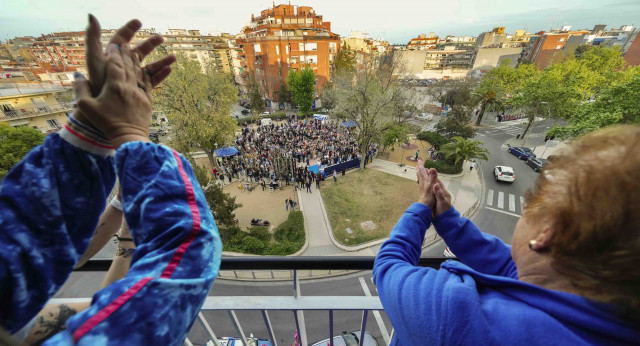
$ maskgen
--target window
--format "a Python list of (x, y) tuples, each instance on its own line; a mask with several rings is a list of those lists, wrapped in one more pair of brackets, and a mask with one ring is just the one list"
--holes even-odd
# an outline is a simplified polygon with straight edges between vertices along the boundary
[(260, 53), (261, 51), (261, 47), (259, 43), (255, 43), (257, 44), (254, 44), (254, 50), (256, 53)]
[(47, 121), (47, 122), (51, 128), (58, 128), (60, 126), (56, 119), (50, 119), (48, 120)]
[(565, 38), (562, 38), (558, 41), (560, 42), (564, 42), (565, 40)]
[(281, 63), (280, 58), (277, 58), (277, 66), (280, 67), (281, 65)]
[(311, 56), (306, 56), (306, 61), (310, 63), (317, 63), (318, 59), (317, 61), (317, 56), (315, 55)]
[(279, 46), (276, 46), (276, 55), (279, 55), (280, 53)]
[(317, 51), (317, 43), (306, 43), (305, 46), (305, 50), (310, 51)]
[(276, 19), (276, 23), (279, 24), (281, 24), (281, 19), (277, 18), (279, 19)]
[(288, 44), (285, 48), (285, 54), (288, 55), (289, 53), (289, 48)]
[(562, 45), (558, 45), (554, 48), (557, 50), (562, 49)]
[(304, 50), (304, 43), (299, 43), (299, 50), (302, 51)]

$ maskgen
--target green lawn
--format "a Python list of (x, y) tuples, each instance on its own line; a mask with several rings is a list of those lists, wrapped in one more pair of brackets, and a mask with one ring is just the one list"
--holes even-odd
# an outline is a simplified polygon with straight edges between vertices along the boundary
[[(321, 191), (325, 206), (336, 240), (345, 245), (356, 245), (378, 239), (387, 237), (399, 218), (410, 205), (418, 199), (418, 186), (415, 180), (412, 180), (369, 169), (339, 177), (337, 184), (328, 178)], [(376, 229), (367, 231), (361, 229), (360, 222), (372, 221), (376, 225)], [(352, 234), (347, 233), (346, 228), (352, 229)]]

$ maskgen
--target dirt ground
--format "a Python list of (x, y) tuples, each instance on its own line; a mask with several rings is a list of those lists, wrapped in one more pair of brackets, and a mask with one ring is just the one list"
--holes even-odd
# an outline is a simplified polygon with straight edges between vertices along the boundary
[(424, 161), (428, 160), (428, 150), (431, 146), (428, 142), (415, 139), (411, 139), (409, 147), (404, 143), (395, 145), (392, 151), (391, 148), (386, 148), (384, 152), (378, 154), (378, 157), (385, 160), (398, 163), (402, 163), (412, 167), (416, 167), (416, 161), (414, 161), (416, 150), (419, 150), (419, 157)]
[[(267, 187), (264, 192), (258, 184), (253, 191), (241, 191), (238, 187), (239, 183), (235, 182), (224, 187), (223, 191), (236, 198), (237, 202), (242, 204), (243, 206), (235, 211), (236, 217), (238, 219), (240, 228), (244, 230), (250, 226), (250, 222), (252, 218), (267, 219), (271, 224), (271, 230), (286, 220), (288, 216), (288, 212), (285, 208), (285, 200), (293, 198), (297, 203), (297, 195), (294, 191), (293, 186), (284, 186), (282, 190), (276, 190), (271, 193)], [(295, 210), (299, 210), (299, 205), (297, 205)]]

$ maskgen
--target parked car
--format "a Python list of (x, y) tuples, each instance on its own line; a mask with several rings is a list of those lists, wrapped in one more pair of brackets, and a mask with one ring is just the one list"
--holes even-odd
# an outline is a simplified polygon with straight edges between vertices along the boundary
[[(362, 331), (355, 331), (350, 333), (344, 332), (340, 335), (333, 337), (333, 342), (334, 346), (359, 346), (359, 338)], [(379, 346), (377, 341), (370, 333), (366, 332), (365, 333), (363, 345), (366, 346)], [(329, 341), (328, 337), (327, 339), (311, 344), (311, 346), (324, 346), (329, 345)]]
[(546, 159), (542, 159), (533, 157), (534, 158), (529, 158), (525, 163), (537, 172), (540, 172), (548, 162)]
[(241, 112), (242, 115), (248, 115), (250, 113), (249, 110), (245, 109), (244, 108)]
[(454, 254), (447, 246), (443, 252), (443, 255), (448, 258), (456, 258), (455, 254)]
[(531, 157), (536, 157), (536, 156), (530, 148), (522, 147), (510, 147), (508, 152), (519, 158), (522, 160), (525, 160)]
[(422, 113), (417, 115), (416, 116), (417, 119), (426, 120), (433, 120), (433, 115), (431, 114), (426, 113)]
[(515, 173), (513, 169), (513, 168), (506, 166), (496, 166), (493, 173), (496, 182), (502, 181), (512, 183), (515, 179)]

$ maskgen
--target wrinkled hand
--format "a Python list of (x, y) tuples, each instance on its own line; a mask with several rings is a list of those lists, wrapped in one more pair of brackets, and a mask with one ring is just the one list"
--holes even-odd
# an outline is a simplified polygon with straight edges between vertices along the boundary
[(103, 132), (111, 141), (116, 148), (129, 141), (149, 141), (148, 137), (151, 114), (151, 97), (150, 92), (152, 87), (150, 76), (142, 71), (139, 65), (139, 61), (131, 51), (129, 45), (125, 43), (119, 47), (113, 43), (107, 47), (106, 78), (105, 83), (97, 99), (92, 96), (89, 82), (81, 76), (74, 81), (74, 89), (78, 100), (77, 104), (80, 110), (94, 126)]
[[(99, 22), (94, 16), (90, 14), (86, 35), (86, 43), (87, 63), (92, 89), (93, 96), (97, 96), (101, 91), (106, 79), (106, 71), (107, 57), (104, 53), (100, 40), (101, 30)], [(168, 55), (153, 63), (145, 66), (145, 73), (150, 75), (152, 88), (156, 86), (170, 74), (171, 70), (170, 65), (174, 63), (177, 59), (172, 55)], [(121, 46), (130, 42), (142, 25), (139, 20), (133, 19), (126, 24), (117, 31), (110, 40), (108, 45), (114, 44)], [(140, 62), (158, 46), (163, 42), (163, 38), (157, 34), (150, 37), (131, 50), (132, 53), (136, 54)]]
[(437, 217), (451, 208), (451, 199), (452, 201), (451, 194), (445, 189), (444, 185), (440, 179), (437, 179), (437, 183), (433, 186), (433, 193), (436, 199), (436, 207), (434, 211), (434, 217), (438, 218)]
[(433, 192), (433, 186), (437, 183), (438, 179), (438, 175), (436, 170), (432, 168), (428, 170), (424, 167), (424, 163), (421, 158), (417, 162), (417, 178), (419, 186), (420, 193), (419, 197), (418, 202), (422, 203), (430, 207), (433, 212), (436, 206), (436, 199)]

